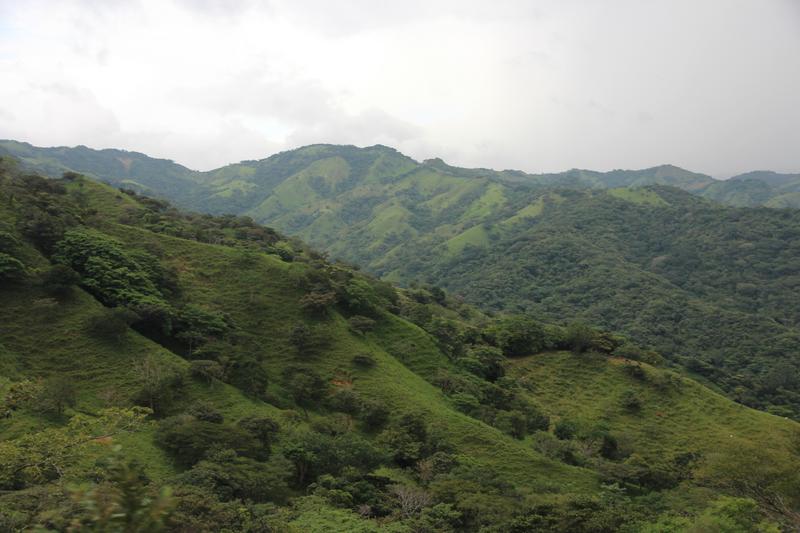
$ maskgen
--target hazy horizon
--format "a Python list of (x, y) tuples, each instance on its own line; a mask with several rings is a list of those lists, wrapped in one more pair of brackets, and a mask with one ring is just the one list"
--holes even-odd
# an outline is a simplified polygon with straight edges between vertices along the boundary
[(115, 2), (72, 0), (57, 3), (0, 1), (0, 136), (43, 146), (85, 146), (137, 151), (202, 171), (315, 143), (391, 146), (419, 161), (438, 156), (454, 166), (521, 170), (532, 173), (559, 172), (573, 168), (600, 170), (649, 168), (667, 163), (722, 179), (753, 170), (800, 173), (797, 149), (800, 144), (800, 61), (800, 4), (791, 0), (615, 1), (600, 4), (586, 1), (422, 2), (381, 5), (361, 0), (332, 5), (324, 2), (182, 0)]

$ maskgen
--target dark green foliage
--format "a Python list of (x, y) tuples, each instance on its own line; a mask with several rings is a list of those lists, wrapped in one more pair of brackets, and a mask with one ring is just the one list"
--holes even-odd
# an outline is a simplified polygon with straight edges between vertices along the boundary
[(376, 322), (371, 318), (360, 315), (354, 315), (348, 319), (348, 323), (351, 329), (356, 332), (362, 335), (373, 330), (375, 326)]
[(577, 429), (574, 423), (564, 420), (560, 420), (562, 421), (557, 422), (554, 429), (554, 434), (558, 439), (562, 440), (566, 440), (573, 439), (576, 435)]
[(373, 401), (363, 401), (362, 404), (360, 416), (367, 428), (367, 429), (374, 430), (379, 429), (386, 423), (389, 418), (390, 412), (388, 407), (381, 402), (372, 400)]
[(261, 362), (251, 355), (240, 355), (233, 363), (232, 367), (229, 371), (229, 381), (249, 395), (261, 397), (265, 392), (269, 382), (269, 377)]
[(149, 269), (140, 264), (124, 247), (120, 242), (94, 231), (82, 229), (75, 229), (67, 232), (55, 248), (54, 259), (80, 273), (82, 277), (82, 285), (107, 305), (131, 305), (135, 307), (140, 303), (158, 303), (167, 306)]
[(288, 369), (285, 375), (285, 386), (289, 393), (293, 401), (305, 411), (310, 407), (316, 406), (328, 392), (329, 386), (327, 382), (313, 370), (309, 368), (292, 367)]
[(363, 402), (359, 395), (349, 388), (340, 387), (327, 397), (326, 402), (326, 406), (331, 410), (344, 413), (355, 416), (359, 414), (362, 408)]
[(136, 363), (134, 371), (140, 387), (132, 399), (136, 404), (148, 407), (158, 416), (164, 416), (170, 409), (184, 383), (184, 371), (166, 365), (154, 358), (149, 356)]
[(636, 392), (632, 390), (627, 390), (623, 392), (620, 401), (621, 405), (626, 409), (632, 412), (638, 412), (641, 408), (643, 404), (642, 400)]
[(260, 501), (270, 501), (281, 502), (285, 500), (289, 488), (287, 483), (293, 473), (291, 463), (279, 455), (268, 462), (260, 462), (245, 456), (241, 456), (232, 450), (223, 450), (210, 454), (207, 459), (201, 460), (190, 469), (175, 480), (179, 484), (197, 487), (214, 494), (220, 501), (229, 501), (237, 499)]
[(300, 307), (309, 314), (316, 316), (322, 316), (326, 315), (330, 307), (336, 303), (336, 294), (333, 292), (328, 292), (312, 291), (303, 296), (299, 302)]
[(297, 351), (298, 355), (306, 357), (316, 355), (328, 345), (330, 340), (324, 331), (318, 327), (310, 327), (304, 323), (300, 322), (295, 325), (289, 333), (289, 341), (294, 346)]
[(251, 415), (241, 419), (237, 423), (238, 426), (252, 435), (261, 443), (267, 454), (280, 429), (279, 424), (270, 417), (254, 415)]
[(139, 320), (139, 316), (131, 310), (126, 308), (104, 308), (101, 312), (91, 317), (88, 323), (88, 329), (94, 335), (107, 340), (118, 342), (127, 334), (129, 326)]
[(235, 426), (201, 420), (191, 415), (179, 415), (162, 420), (159, 424), (156, 439), (157, 444), (172, 454), (175, 460), (185, 466), (192, 466), (212, 452), (220, 450), (232, 450), (244, 456), (257, 456), (261, 447), (259, 441), (248, 432), (241, 428)]
[(41, 276), (42, 287), (47, 293), (57, 297), (63, 297), (69, 294), (69, 293), (75, 285), (79, 284), (81, 280), (80, 275), (71, 268), (65, 265), (55, 264)]
[(499, 411), (496, 416), (494, 425), (499, 429), (518, 439), (523, 439), (528, 432), (527, 421), (525, 414), (519, 411), (513, 410), (515, 411)]
[(356, 366), (363, 368), (371, 368), (375, 366), (376, 362), (374, 358), (368, 354), (357, 354), (352, 359), (352, 363)]
[(588, 350), (594, 346), (596, 339), (596, 335), (594, 331), (586, 325), (578, 322), (573, 322), (566, 327), (565, 340), (574, 353), (579, 354)]
[(0, 282), (3, 282), (20, 280), (25, 276), (26, 270), (25, 265), (18, 259), (6, 253), (0, 252)]
[(206, 402), (198, 402), (190, 407), (185, 413), (200, 421), (222, 424), (224, 421), (224, 416), (210, 404)]
[(506, 357), (529, 355), (543, 350), (547, 346), (545, 332), (541, 324), (530, 318), (522, 316), (511, 316), (501, 320), (494, 326), (492, 333), (495, 341)]
[(385, 454), (372, 443), (353, 433), (344, 433), (334, 436), (328, 435), (314, 431), (298, 430), (291, 433), (281, 447), (281, 454), (294, 463), (295, 469), (295, 482), (297, 486), (304, 486), (312, 479), (324, 474), (338, 475), (341, 471), (349, 467), (354, 468), (361, 472), (368, 472), (386, 460)]
[(205, 381), (210, 385), (213, 384), (215, 380), (223, 381), (225, 376), (224, 369), (217, 361), (209, 360), (195, 360), (190, 363), (189, 371), (192, 376)]

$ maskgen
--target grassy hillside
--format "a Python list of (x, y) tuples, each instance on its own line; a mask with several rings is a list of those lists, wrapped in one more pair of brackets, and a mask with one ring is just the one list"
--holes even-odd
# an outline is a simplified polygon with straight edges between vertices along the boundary
[[(675, 387), (643, 392), (642, 421), (658, 406), (682, 413), (668, 425), (645, 423), (623, 413), (570, 411), (571, 397), (613, 406), (619, 376), (611, 369), (607, 397), (589, 383), (617, 363), (607, 355), (542, 355), (509, 361), (506, 357), (565, 347), (613, 354), (624, 348), (629, 357), (649, 353), (606, 333), (540, 324), (523, 317), (490, 318), (432, 288), (401, 291), (341, 265), (330, 263), (308, 248), (243, 218), (186, 214), (161, 202), (74, 177), (56, 182), (18, 175), (6, 168), (0, 183), (1, 317), (0, 523), (3, 529), (90, 527), (102, 530), (247, 531), (525, 531), (534, 526), (544, 531), (637, 531), (670, 519), (691, 499), (685, 523), (719, 520), (718, 507), (744, 524), (791, 523), (799, 501), (792, 485), (769, 484), (767, 495), (783, 498), (784, 507), (740, 487), (751, 473), (731, 477), (719, 462), (739, 459), (724, 447), (731, 437), (752, 449), (772, 448), (778, 460), (771, 472), (782, 472), (797, 461), (797, 424), (746, 409), (685, 378)], [(593, 451), (595, 418), (602, 421), (601, 433), (618, 441), (617, 451), (599, 459)], [(666, 450), (687, 460), (660, 464), (653, 459)], [(698, 437), (712, 405), (715, 430)], [(562, 418), (575, 420), (575, 434), (564, 439)], [(659, 371), (646, 366), (646, 381)], [(587, 392), (579, 393), (573, 383), (585, 383)]]

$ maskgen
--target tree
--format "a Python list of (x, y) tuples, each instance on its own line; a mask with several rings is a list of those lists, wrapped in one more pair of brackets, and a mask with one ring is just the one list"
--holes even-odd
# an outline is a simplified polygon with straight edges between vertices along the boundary
[(195, 360), (190, 363), (189, 371), (192, 376), (205, 381), (208, 385), (212, 385), (217, 380), (222, 381), (224, 377), (224, 369), (221, 364), (213, 360), (201, 360)]
[(62, 375), (57, 375), (45, 380), (41, 391), (35, 401), (35, 405), (37, 409), (43, 412), (59, 416), (63, 415), (64, 411), (67, 407), (73, 407), (76, 403), (77, 398), (76, 391), (73, 381), (67, 377)]
[(269, 449), (280, 429), (280, 425), (273, 419), (267, 416), (255, 415), (250, 415), (238, 421), (237, 425), (244, 430), (255, 437), (262, 445), (266, 450), (267, 456), (269, 453)]
[(315, 372), (310, 369), (306, 369), (294, 368), (289, 370), (288, 380), (286, 386), (294, 402), (303, 409), (306, 419), (308, 416), (307, 408), (316, 404), (327, 394), (328, 388), (328, 383)]
[(15, 439), (0, 441), (0, 488), (14, 490), (60, 478), (82, 458), (86, 456), (86, 451), (88, 447), (124, 432), (135, 431), (143, 424), (149, 410), (136, 407), (123, 409), (119, 408), (106, 409), (93, 416), (78, 414), (72, 416), (66, 426), (49, 428), (38, 432), (28, 432)]
[(561, 440), (569, 440), (574, 438), (577, 431), (575, 424), (569, 421), (561, 420), (556, 425), (554, 429), (554, 433), (557, 438)]
[(565, 337), (567, 343), (575, 354), (579, 354), (583, 353), (592, 347), (594, 343), (596, 335), (594, 331), (586, 325), (580, 322), (572, 322), (567, 327)]
[(402, 518), (409, 518), (420, 513), (426, 507), (430, 506), (433, 502), (433, 497), (427, 492), (421, 489), (415, 487), (404, 485), (394, 485), (390, 487), (390, 491), (396, 499), (401, 511)]
[(527, 355), (542, 351), (546, 345), (546, 335), (542, 325), (532, 319), (522, 316), (513, 316), (502, 319), (491, 330), (499, 347), (507, 357)]
[(104, 308), (98, 313), (94, 315), (89, 319), (88, 326), (90, 332), (101, 338), (118, 342), (122, 340), (127, 333), (129, 326), (138, 320), (139, 316), (134, 312), (124, 307), (117, 307), (113, 308)]
[(500, 430), (518, 439), (523, 439), (527, 433), (528, 430), (526, 417), (524, 413), (515, 410), (511, 411), (504, 411), (504, 410), (497, 413), (494, 424)]
[(323, 316), (327, 314), (329, 308), (336, 303), (336, 294), (332, 291), (312, 291), (300, 298), (299, 303), (301, 309), (315, 316)]
[(362, 315), (354, 315), (348, 319), (348, 324), (351, 330), (361, 335), (362, 335), (373, 330), (377, 322), (373, 319)]
[(43, 288), (47, 293), (57, 297), (63, 297), (69, 294), (73, 286), (77, 285), (80, 281), (80, 275), (68, 266), (60, 264), (55, 264), (43, 274), (41, 282)]
[(180, 371), (166, 365), (153, 356), (149, 355), (134, 365), (134, 372), (138, 379), (140, 388), (134, 399), (138, 403), (143, 403), (158, 415), (163, 415), (171, 405), (177, 391), (183, 384), (183, 375)]

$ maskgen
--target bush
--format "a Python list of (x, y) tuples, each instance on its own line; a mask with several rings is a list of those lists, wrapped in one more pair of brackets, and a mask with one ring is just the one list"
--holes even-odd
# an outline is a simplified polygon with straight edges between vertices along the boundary
[(224, 421), (224, 416), (209, 403), (201, 401), (189, 408), (187, 412), (190, 416), (192, 416), (198, 420), (218, 424), (222, 424)]
[(565, 340), (567, 344), (574, 353), (580, 354), (585, 352), (594, 346), (596, 335), (595, 331), (585, 324), (578, 322), (573, 322), (567, 326), (565, 334)]
[(368, 429), (375, 430), (383, 426), (388, 420), (390, 412), (386, 405), (377, 401), (363, 401), (360, 417)]
[(563, 440), (570, 440), (574, 438), (576, 434), (577, 430), (576, 425), (570, 421), (562, 420), (556, 424), (554, 430), (554, 434), (558, 439)]
[(358, 354), (352, 358), (352, 363), (356, 366), (363, 368), (371, 368), (375, 366), (376, 362), (372, 356), (368, 354)]
[(510, 357), (528, 355), (542, 351), (546, 345), (546, 334), (541, 324), (527, 317), (521, 316), (512, 316), (502, 320), (492, 328), (491, 332), (494, 336), (495, 341), (505, 356)]
[(206, 381), (209, 385), (213, 384), (214, 380), (218, 380), (222, 381), (224, 377), (224, 370), (221, 364), (216, 361), (210, 360), (195, 360), (190, 363), (189, 373), (194, 377)]
[(42, 276), (42, 287), (47, 293), (55, 296), (62, 297), (68, 294), (71, 290), (73, 286), (77, 285), (80, 281), (80, 275), (67, 265), (55, 264)]
[(643, 401), (635, 391), (630, 389), (623, 392), (621, 396), (620, 400), (621, 406), (628, 410), (636, 412), (640, 410), (643, 404)]
[(37, 410), (46, 413), (61, 416), (67, 407), (72, 407), (76, 404), (77, 398), (76, 390), (73, 381), (64, 376), (55, 376), (45, 380), (42, 389), (34, 400), (34, 405)]
[(503, 411), (498, 412), (495, 417), (494, 426), (517, 439), (523, 439), (528, 432), (527, 421), (525, 414), (519, 411)]
[(26, 271), (25, 265), (16, 258), (6, 253), (0, 252), (0, 281), (16, 281), (24, 278)]
[(326, 403), (327, 407), (332, 410), (352, 415), (357, 415), (360, 411), (362, 407), (362, 402), (359, 396), (353, 390), (346, 388), (339, 388), (327, 398)]
[(348, 319), (348, 323), (351, 330), (357, 333), (362, 335), (373, 330), (377, 322), (373, 319), (365, 316), (359, 315), (354, 315)]
[(122, 307), (105, 308), (99, 313), (91, 317), (88, 324), (89, 331), (94, 335), (107, 340), (120, 341), (126, 334), (130, 325), (138, 320), (138, 315), (129, 309)]
[(209, 454), (216, 450), (231, 449), (244, 456), (256, 455), (260, 447), (260, 443), (249, 433), (239, 427), (199, 420), (192, 416), (186, 415), (180, 415), (164, 419), (159, 425), (156, 432), (156, 443), (173, 455), (178, 462), (185, 466), (192, 466)]

